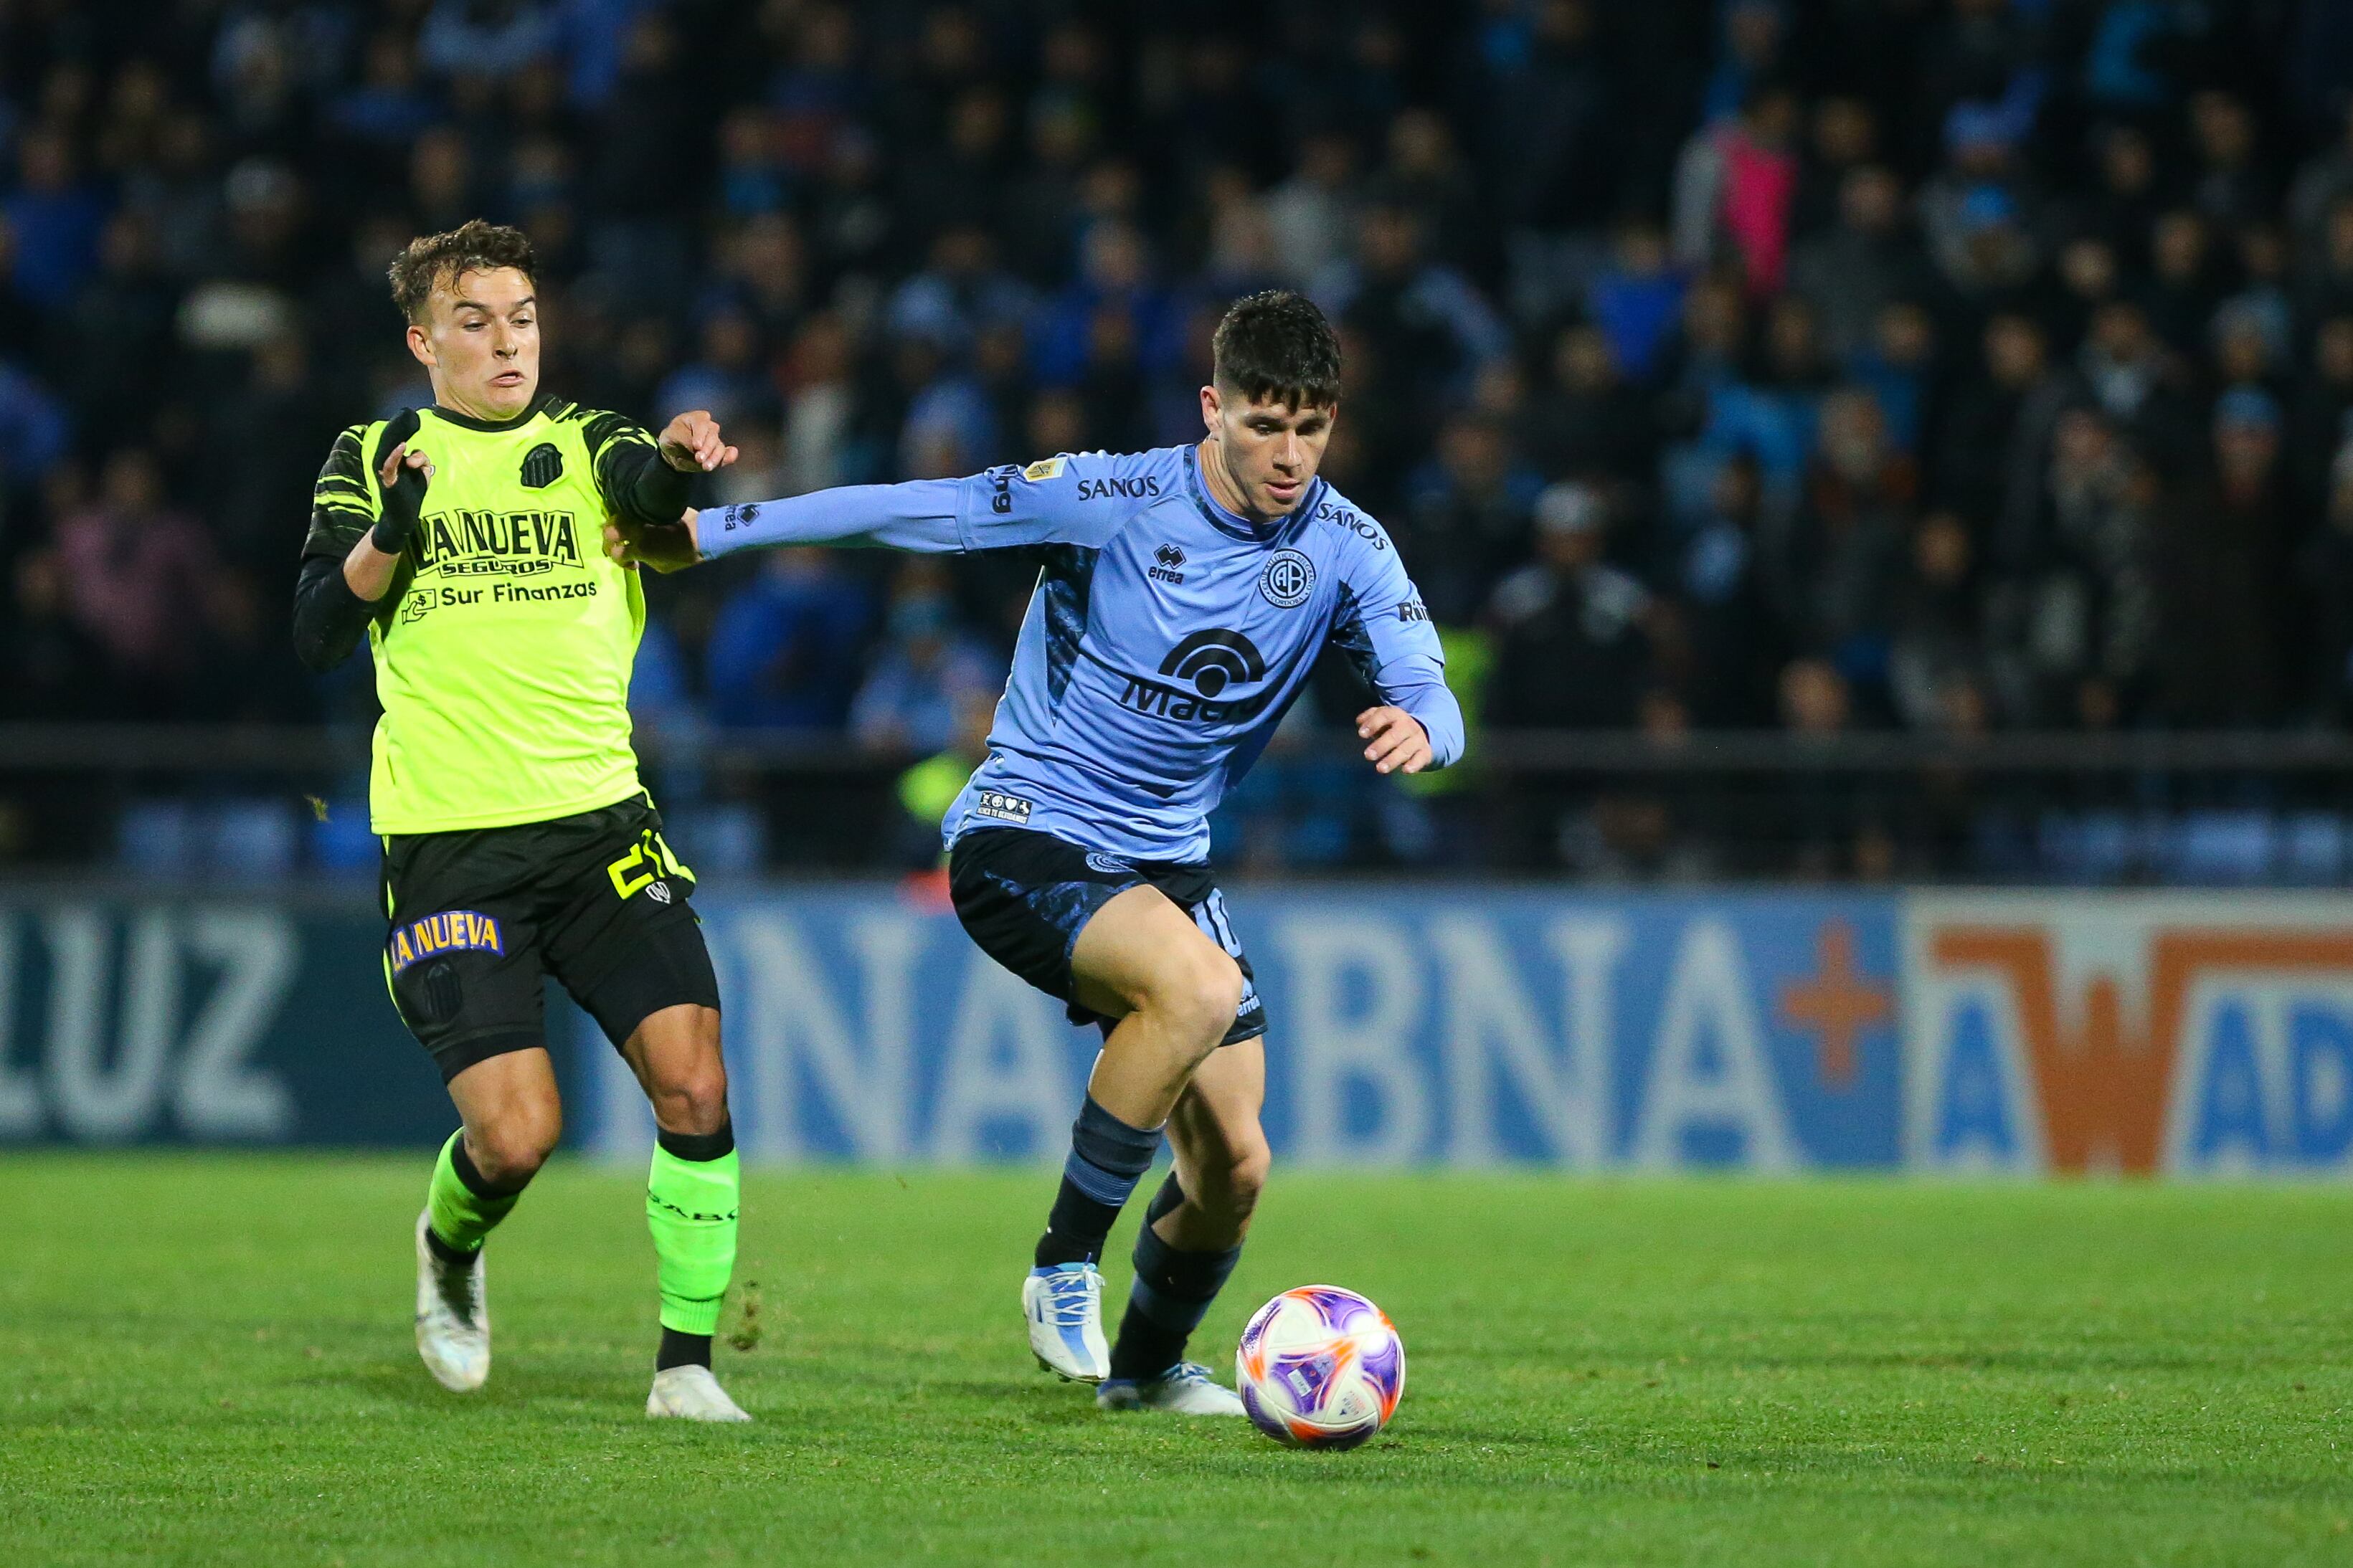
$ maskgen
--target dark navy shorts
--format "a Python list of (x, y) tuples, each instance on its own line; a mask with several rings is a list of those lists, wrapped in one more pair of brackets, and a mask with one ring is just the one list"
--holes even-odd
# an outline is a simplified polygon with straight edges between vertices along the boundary
[(1032, 985), (1063, 1001), (1072, 1023), (1095, 1023), (1107, 1034), (1114, 1022), (1073, 1001), (1071, 953), (1086, 921), (1110, 899), (1134, 887), (1152, 885), (1185, 910), (1202, 931), (1235, 960), (1245, 986), (1234, 1024), (1221, 1043), (1229, 1045), (1263, 1036), (1267, 1023), (1251, 967), (1228, 921), (1224, 901), (1206, 865), (1140, 860), (1087, 850), (1047, 833), (1019, 828), (987, 828), (966, 833), (954, 843), (950, 858), (950, 889), (955, 910), (965, 930), (985, 953)]

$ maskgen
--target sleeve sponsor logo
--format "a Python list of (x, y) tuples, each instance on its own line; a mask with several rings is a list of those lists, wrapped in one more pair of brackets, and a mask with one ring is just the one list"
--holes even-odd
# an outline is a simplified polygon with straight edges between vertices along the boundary
[[(1053, 479), (1062, 476), (1066, 464), (1066, 458), (1060, 455), (1032, 462), (1021, 469), (1023, 479), (1034, 483)], [(1082, 486), (1082, 494), (1086, 494)]]
[(1401, 623), (1427, 622), (1430, 617), (1422, 600), (1418, 595), (1399, 602), (1396, 606), (1396, 617)]
[(1135, 500), (1155, 499), (1160, 493), (1160, 481), (1157, 476), (1145, 475), (1134, 478), (1107, 478), (1079, 480), (1078, 494), (1081, 500), (1115, 498)]
[(1328, 500), (1316, 507), (1314, 514), (1317, 521), (1332, 522), (1353, 532), (1372, 544), (1377, 550), (1385, 550), (1389, 546), (1382, 530), (1367, 517), (1343, 503)]
[(448, 952), (464, 951), (486, 952), (504, 955), (503, 937), (498, 921), (478, 910), (450, 910), (430, 915), (396, 928), (387, 942), (387, 952), (393, 973), (398, 974), (418, 961)]

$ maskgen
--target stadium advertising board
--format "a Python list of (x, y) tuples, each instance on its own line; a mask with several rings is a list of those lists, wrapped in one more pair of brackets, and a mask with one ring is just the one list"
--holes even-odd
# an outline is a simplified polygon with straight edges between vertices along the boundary
[(1906, 1163), (1918, 1169), (2023, 1173), (2109, 1171), (2188, 1174), (2345, 1173), (2353, 1155), (2353, 905), (2328, 894), (2235, 898), (2179, 893), (2065, 899), (2016, 893), (1911, 897), (1905, 904)]
[[(2341, 1173), (2353, 1167), (2353, 915), (2329, 895), (1558, 893), (1403, 888), (1243, 890), (1232, 908), (1271, 1014), (1269, 1128), (1286, 1159), (1338, 1163), (1795, 1169), (1898, 1167), (1948, 1173)], [(0, 1142), (417, 1144), (447, 1131), (447, 1100), (383, 994), (376, 919), (271, 903), (19, 900), (0, 905)], [(865, 887), (707, 897), (704, 912), (725, 994), (738, 1133), (752, 1158), (902, 1163), (1043, 1158), (1060, 1148), (1097, 1037), (975, 952), (949, 915)], [(575, 1140), (596, 1152), (634, 1156), (651, 1135), (635, 1084), (577, 1013), (550, 1014), (569, 1066)]]
[(446, 1134), (451, 1115), (435, 1073), (402, 1029), (383, 988), (381, 918), (264, 901), (99, 900), (64, 897), (0, 900), (0, 1142), (303, 1144), (410, 1144)]
[[(1736, 1164), (1767, 1170), (1894, 1164), (1898, 1152), (1894, 900), (1788, 893), (1682, 897), (1396, 889), (1308, 892), (1254, 889), (1229, 905), (1271, 1015), (1268, 1129), (1280, 1152), (1302, 1160), (1383, 1163), (1535, 1162), (1577, 1168)], [(738, 1140), (753, 1157), (945, 1161), (1050, 1156), (1062, 1149), (1098, 1036), (976, 952), (950, 918), (862, 894), (818, 893), (796, 898), (712, 901), (704, 912), (726, 1003)], [(650, 1128), (625, 1070), (602, 1071), (591, 1137), (607, 1148), (645, 1142)]]

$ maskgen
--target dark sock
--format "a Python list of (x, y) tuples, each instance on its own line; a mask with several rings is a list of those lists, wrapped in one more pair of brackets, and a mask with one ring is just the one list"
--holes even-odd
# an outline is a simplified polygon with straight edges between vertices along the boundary
[(659, 1146), (679, 1159), (691, 1162), (706, 1163), (723, 1158), (736, 1148), (731, 1116), (714, 1132), (697, 1134), (658, 1130), (657, 1140)]
[(1136, 1240), (1134, 1255), (1135, 1273), (1129, 1303), (1111, 1354), (1110, 1375), (1115, 1379), (1145, 1381), (1162, 1377), (1182, 1361), (1186, 1344), (1232, 1271), (1242, 1249), (1239, 1247), (1214, 1252), (1183, 1251), (1171, 1247), (1155, 1232), (1155, 1224), (1183, 1203), (1183, 1191), (1173, 1171), (1154, 1198)]
[(427, 1249), (445, 1265), (459, 1268), (468, 1267), (480, 1253), (480, 1247), (468, 1250), (462, 1250), (452, 1246), (442, 1238), (428, 1224), (425, 1228), (425, 1239)]
[(712, 1366), (712, 1335), (690, 1333), (665, 1327), (662, 1331), (656, 1364), (657, 1373), (682, 1365)]
[(522, 1192), (530, 1181), (529, 1176), (507, 1184), (494, 1184), (481, 1173), (471, 1158), (461, 1136), (450, 1150), (451, 1166), (462, 1184), (478, 1197), (491, 1199), (512, 1196)]
[(1133, 1128), (1104, 1110), (1089, 1096), (1073, 1125), (1071, 1148), (1046, 1231), (1035, 1248), (1034, 1262), (1038, 1268), (1098, 1259), (1111, 1229), (1129, 1195), (1157, 1153), (1162, 1131)]

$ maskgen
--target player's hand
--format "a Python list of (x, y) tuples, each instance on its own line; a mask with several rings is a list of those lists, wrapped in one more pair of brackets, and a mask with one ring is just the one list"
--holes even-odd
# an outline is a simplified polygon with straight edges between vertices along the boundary
[(697, 542), (697, 510), (688, 508), (678, 523), (651, 525), (619, 518), (609, 520), (603, 529), (606, 552), (609, 558), (625, 567), (648, 566), (664, 574), (693, 565), (702, 559)]
[(1357, 717), (1358, 737), (1367, 742), (1364, 754), (1379, 773), (1416, 773), (1431, 764), (1432, 753), (1427, 733), (1420, 722), (1401, 709), (1391, 705), (1368, 709)]
[(659, 439), (661, 458), (672, 468), (685, 473), (712, 472), (736, 461), (739, 449), (724, 443), (718, 422), (706, 411), (696, 410), (677, 415), (663, 430)]
[(382, 510), (370, 536), (376, 548), (390, 555), (405, 551), (418, 523), (427, 488), (436, 470), (426, 451), (408, 446), (421, 426), (415, 410), (406, 410), (390, 421), (377, 440), (376, 468), (382, 496)]

